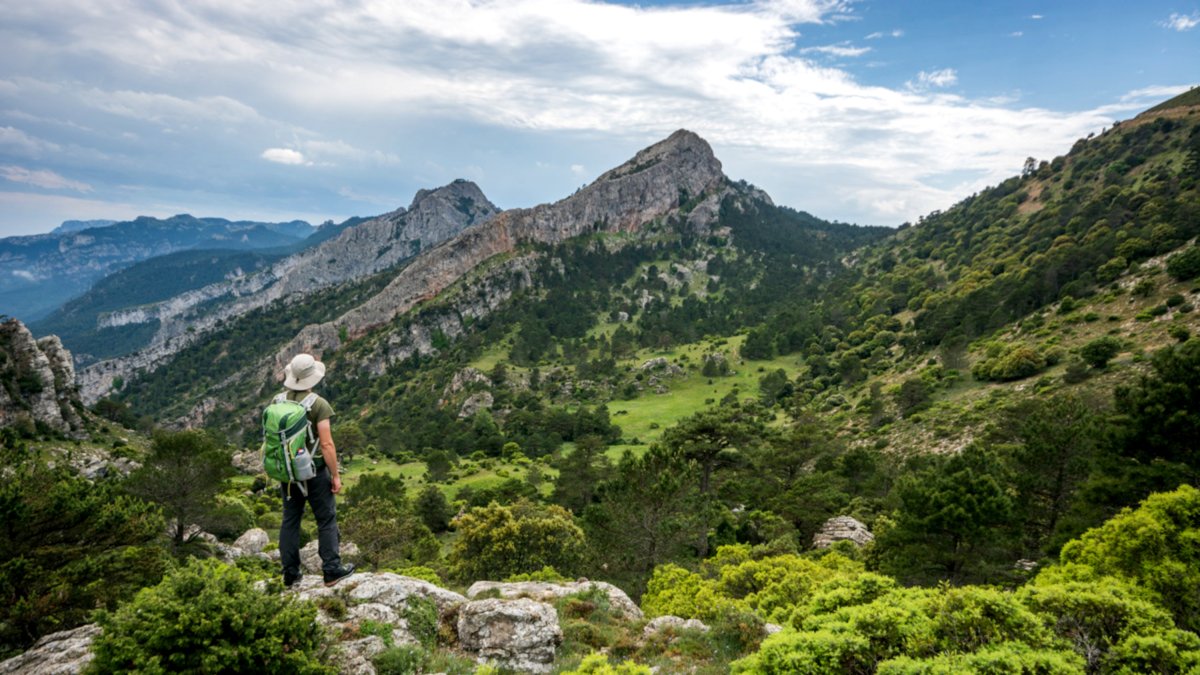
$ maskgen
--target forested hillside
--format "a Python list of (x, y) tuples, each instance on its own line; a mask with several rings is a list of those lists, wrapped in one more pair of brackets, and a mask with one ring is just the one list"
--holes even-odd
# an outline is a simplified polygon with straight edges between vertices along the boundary
[[(364, 569), (425, 579), (459, 591), (482, 579), (556, 583), (584, 576), (617, 584), (652, 618), (681, 617), (663, 637), (593, 589), (550, 600), (561, 635), (545, 672), (909, 673), (947, 672), (1186, 673), (1200, 667), (1197, 538), (1200, 416), (1200, 109), (1184, 96), (1078, 143), (1064, 157), (1027, 161), (1024, 173), (896, 231), (830, 222), (780, 206), (748, 184), (729, 181), (686, 131), (610, 172), (574, 200), (476, 224), (439, 250), (485, 242), (499, 250), (401, 312), (352, 320), (431, 258), (255, 311), (195, 341), (164, 367), (138, 375), (94, 408), (111, 420), (97, 438), (144, 464), (127, 478), (104, 482), (106, 511), (56, 508), (83, 480), (30, 460), (66, 442), (36, 430), (2, 435), (28, 476), (10, 487), (0, 505), (39, 517), (53, 533), (93, 528), (143, 564), (111, 586), (62, 596), (53, 589), (79, 580), (84, 563), (64, 544), (61, 563), (27, 546), (0, 560), (0, 585), (13, 607), (0, 619), (5, 649), (19, 650), (52, 628), (84, 622), (83, 607), (127, 608), (101, 617), (100, 664), (154, 652), (120, 636), (160, 626), (138, 623), (153, 611), (190, 612), (173, 593), (220, 586), (246, 608), (264, 601), (250, 581), (278, 574), (277, 566), (249, 555), (226, 567), (172, 569), (165, 561), (218, 553), (247, 528), (279, 529), (278, 496), (250, 458), (247, 475), (224, 477), (232, 456), (256, 448), (260, 407), (280, 386), (268, 359), (311, 325), (333, 327), (322, 390), (338, 412), (333, 429), (348, 480), (338, 518)], [(471, 672), (460, 610), (411, 603), (397, 617), (425, 632), (419, 646), (392, 644), (373, 659), (378, 672)], [(629, 185), (670, 194), (669, 207), (640, 223), (554, 221), (553, 237), (512, 235), (555, 214), (589, 212), (605, 189), (627, 196)], [(338, 622), (341, 641), (393, 634), (388, 620), (361, 619), (351, 596), (324, 595), (297, 610)], [(146, 450), (112, 440), (120, 424), (151, 427), (204, 423), (209, 431), (158, 431)], [(154, 477), (177, 461), (201, 478), (183, 500)], [(697, 192), (675, 188), (679, 152), (712, 178)], [(317, 635), (295, 650), (318, 667), (331, 659)], [(133, 589), (166, 576), (156, 591), (129, 602)], [(122, 567), (104, 556), (95, 563), (99, 576)], [(181, 523), (194, 522), (216, 535), (210, 543)]]

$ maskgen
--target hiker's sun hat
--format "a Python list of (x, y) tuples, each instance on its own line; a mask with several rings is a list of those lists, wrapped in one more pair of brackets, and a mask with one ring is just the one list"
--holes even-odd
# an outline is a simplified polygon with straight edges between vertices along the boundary
[(315, 386), (324, 376), (326, 369), (324, 364), (316, 360), (311, 354), (303, 353), (295, 356), (285, 368), (285, 379), (284, 386), (289, 389), (300, 391), (306, 391)]

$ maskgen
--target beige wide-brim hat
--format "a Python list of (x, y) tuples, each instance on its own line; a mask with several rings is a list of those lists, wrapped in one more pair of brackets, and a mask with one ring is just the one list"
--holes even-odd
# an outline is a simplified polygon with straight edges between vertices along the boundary
[(326, 371), (325, 365), (321, 362), (316, 360), (311, 354), (303, 353), (295, 356), (285, 368), (285, 379), (284, 386), (289, 389), (300, 391), (306, 391), (315, 386), (323, 377)]

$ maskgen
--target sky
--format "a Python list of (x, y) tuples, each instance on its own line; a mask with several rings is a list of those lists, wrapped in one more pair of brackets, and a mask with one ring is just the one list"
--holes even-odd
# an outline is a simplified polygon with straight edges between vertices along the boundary
[(0, 0), (0, 220), (0, 236), (47, 232), (66, 219), (117, 219), (185, 213), (234, 219), (323, 221), (384, 213), (409, 204), (415, 192), (465, 178), (476, 182), (500, 208), (526, 207), (560, 199), (679, 127), (708, 139), (729, 177), (755, 183), (780, 203), (830, 220), (894, 226), (950, 205), (1019, 171), (1025, 158), (1051, 159), (1075, 141), (1200, 83), (1200, 0), (1089, 1), (743, 0), (640, 2), (576, 0)]

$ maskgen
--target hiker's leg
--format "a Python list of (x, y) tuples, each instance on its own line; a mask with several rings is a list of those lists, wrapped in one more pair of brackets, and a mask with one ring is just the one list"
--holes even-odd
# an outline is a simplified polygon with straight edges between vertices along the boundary
[[(294, 577), (299, 575), (301, 571), (301, 564), (299, 552), (300, 526), (305, 507), (305, 498), (297, 485), (281, 485), (281, 493), (283, 497), (283, 514), (279, 537), (279, 546), (281, 566), (284, 574)], [(291, 493), (289, 498), (288, 489)]]
[(337, 571), (341, 566), (339, 547), (339, 532), (336, 519), (335, 497), (331, 490), (331, 478), (327, 468), (322, 468), (313, 479), (308, 480), (309, 492), (309, 499), (318, 527), (318, 549), (324, 572)]

